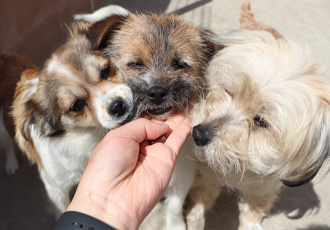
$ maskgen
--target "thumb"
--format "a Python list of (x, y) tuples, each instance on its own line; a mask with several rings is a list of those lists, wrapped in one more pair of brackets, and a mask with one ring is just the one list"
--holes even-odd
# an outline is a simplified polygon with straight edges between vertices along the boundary
[(167, 124), (161, 123), (156, 123), (149, 120), (142, 118), (138, 119), (128, 123), (123, 126), (111, 131), (107, 134), (107, 138), (123, 138), (130, 139), (138, 143), (140, 143), (144, 141), (145, 140), (154, 140), (168, 132), (170, 128)]
[(168, 137), (165, 143), (168, 147), (169, 146), (176, 155), (176, 157), (187, 138), (191, 131), (191, 127), (188, 119), (184, 119), (173, 131)]

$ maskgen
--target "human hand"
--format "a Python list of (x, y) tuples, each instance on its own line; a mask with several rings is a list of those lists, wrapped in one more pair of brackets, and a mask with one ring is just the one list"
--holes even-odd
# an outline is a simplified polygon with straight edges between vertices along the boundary
[[(117, 229), (137, 229), (144, 219), (160, 199), (167, 187), (171, 177), (177, 156), (182, 146), (190, 132), (191, 128), (187, 119), (181, 115), (177, 115), (168, 120), (163, 123), (157, 123), (142, 118), (131, 122), (117, 129), (110, 131), (92, 153), (87, 167), (72, 201), (67, 210), (82, 212), (102, 221)], [(164, 135), (166, 139), (164, 143), (158, 142), (152, 142), (149, 140), (154, 140)]]

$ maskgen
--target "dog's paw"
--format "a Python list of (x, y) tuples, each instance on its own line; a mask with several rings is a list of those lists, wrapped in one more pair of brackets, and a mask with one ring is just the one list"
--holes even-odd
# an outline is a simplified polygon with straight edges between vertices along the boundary
[(186, 224), (184, 223), (178, 223), (174, 224), (168, 225), (166, 229), (169, 230), (186, 230), (187, 228), (186, 229)]
[(191, 210), (188, 214), (187, 217), (188, 220), (194, 222), (198, 221), (204, 218), (204, 211), (205, 213), (204, 206), (201, 204), (196, 204)]
[(6, 160), (5, 169), (8, 175), (12, 175), (13, 174), (18, 170), (19, 166), (18, 162), (16, 158), (17, 157), (12, 157)]
[(263, 230), (262, 226), (258, 223), (249, 223), (245, 226), (244, 230)]
[(175, 218), (171, 219), (171, 221), (167, 221), (167, 224), (166, 229), (169, 230), (185, 230), (187, 229), (186, 224), (183, 219), (184, 218)]

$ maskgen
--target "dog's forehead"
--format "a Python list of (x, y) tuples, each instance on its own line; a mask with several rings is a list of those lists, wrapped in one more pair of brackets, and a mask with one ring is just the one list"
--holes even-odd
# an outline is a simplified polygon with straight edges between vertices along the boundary
[(93, 49), (91, 43), (85, 34), (77, 33), (76, 29), (72, 33), (71, 31), (68, 41), (63, 45), (56, 50), (51, 57), (46, 63), (44, 71), (51, 75), (55, 75), (55, 77), (66, 78), (76, 81), (81, 80), (88, 77), (92, 70), (98, 70), (104, 66), (109, 62), (108, 58), (100, 52)]
[(84, 51), (80, 52), (76, 50), (72, 50), (58, 54), (56, 53), (49, 59), (43, 71), (47, 79), (49, 76), (60, 79), (63, 81), (77, 82), (82, 82), (92, 80), (90, 79), (98, 80), (100, 72), (104, 67), (108, 65), (109, 61), (110, 60), (100, 55), (97, 55), (92, 52), (88, 52)]
[(189, 25), (177, 17), (172, 15), (139, 15), (130, 17), (126, 23), (121, 28), (115, 36), (114, 43), (122, 57), (138, 57), (147, 60), (155, 58), (160, 58), (178, 55), (182, 56), (184, 58), (194, 60), (198, 57), (197, 52), (202, 46), (202, 40), (200, 30)]
[[(94, 91), (102, 91), (105, 95), (108, 89), (109, 90), (113, 88), (120, 83), (122, 83), (122, 80), (109, 59), (102, 55), (98, 55), (92, 52), (83, 52), (69, 51), (71, 52), (57, 53), (53, 54), (45, 66), (40, 77), (42, 90), (48, 95), (52, 95), (53, 98), (71, 98), (70, 100), (77, 97), (86, 98), (93, 94)], [(108, 67), (110, 67), (108, 79), (102, 80), (101, 71)]]
[(79, 76), (75, 73), (74, 73), (72, 68), (70, 68), (70, 65), (63, 63), (58, 57), (54, 55), (52, 59), (50, 59), (46, 67), (46, 74), (41, 76), (46, 76), (46, 81), (49, 75), (50, 76), (54, 76), (64, 79), (62, 80), (66, 80), (74, 82), (80, 82), (81, 80)]

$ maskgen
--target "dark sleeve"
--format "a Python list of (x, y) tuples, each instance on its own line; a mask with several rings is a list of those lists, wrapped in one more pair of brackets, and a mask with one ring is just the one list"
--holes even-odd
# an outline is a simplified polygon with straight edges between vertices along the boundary
[(68, 212), (63, 213), (56, 223), (54, 229), (52, 230), (104, 230), (116, 230), (101, 221), (100, 221), (88, 215), (78, 212), (70, 211), (66, 211)]

